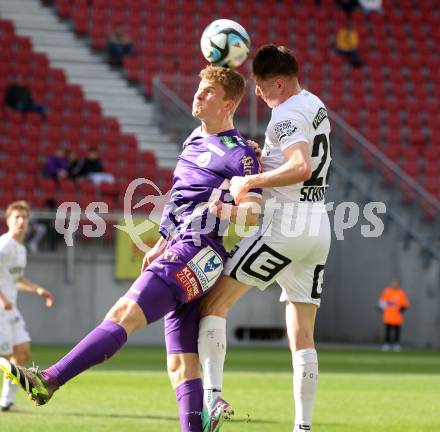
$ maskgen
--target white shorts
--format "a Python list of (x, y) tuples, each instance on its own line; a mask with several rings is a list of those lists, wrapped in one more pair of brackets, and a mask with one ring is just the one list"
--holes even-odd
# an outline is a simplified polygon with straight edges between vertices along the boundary
[(31, 341), (29, 334), (26, 329), (25, 321), (18, 309), (15, 308), (10, 311), (0, 311), (0, 355), (11, 355), (13, 351), (14, 346)]
[(290, 214), (276, 215), (263, 222), (261, 228), (252, 236), (243, 238), (234, 248), (225, 266), (224, 273), (245, 284), (255, 286), (262, 290), (276, 281), (281, 286), (282, 290), (280, 301), (288, 301), (314, 304), (319, 306), (320, 302), (325, 264), (329, 251), (331, 239), (330, 225), (327, 213), (321, 210), (297, 210)]

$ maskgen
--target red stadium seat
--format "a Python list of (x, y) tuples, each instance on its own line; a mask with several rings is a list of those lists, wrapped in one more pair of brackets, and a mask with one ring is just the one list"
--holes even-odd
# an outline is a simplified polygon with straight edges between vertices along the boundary
[(102, 122), (104, 130), (110, 132), (114, 132), (119, 133), (119, 124), (117, 118), (113, 117), (105, 117)]
[(1, 21), (0, 19), (0, 29), (1, 33), (6, 34), (13, 34), (15, 30), (14, 25), (12, 21), (2, 19)]
[(431, 177), (438, 176), (440, 172), (440, 164), (439, 159), (433, 160), (426, 159), (425, 162), (424, 173), (427, 177)]
[(114, 183), (110, 183), (104, 182), (106, 183), (101, 183), (100, 188), (100, 190), (104, 197), (114, 197), (116, 196), (118, 192), (117, 185)]
[(50, 197), (54, 197), (56, 192), (56, 186), (55, 181), (51, 179), (46, 177), (39, 177), (38, 180), (38, 187), (41, 195), (44, 196)]
[(417, 162), (417, 161), (419, 157), (419, 152), (417, 148), (413, 147), (409, 147), (402, 150), (402, 157), (407, 161), (413, 161)]
[(400, 157), (401, 153), (401, 147), (398, 145), (393, 145), (391, 144), (384, 148), (383, 151), (384, 155), (386, 156), (390, 159), (394, 161), (396, 160)]
[(409, 160), (411, 161), (405, 161), (402, 167), (402, 168), (408, 176), (415, 178), (417, 178), (419, 174), (419, 170), (417, 161)]
[(70, 1), (68, 0), (56, 0), (56, 8), (60, 17), (65, 18), (69, 17), (70, 15)]
[(20, 177), (17, 177), (15, 183), (15, 187), (22, 190), (23, 191), (33, 191), (35, 188), (37, 183), (35, 177), (33, 177), (26, 175), (24, 175)]
[[(1, 208), (5, 209), (13, 200), (14, 202), (14, 194), (12, 191), (0, 190), (0, 208)], [(4, 232), (6, 231), (6, 227), (2, 227), (2, 232)]]

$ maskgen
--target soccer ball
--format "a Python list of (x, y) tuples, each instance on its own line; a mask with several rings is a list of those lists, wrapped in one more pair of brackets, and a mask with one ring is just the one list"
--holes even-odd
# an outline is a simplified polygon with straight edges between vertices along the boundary
[(214, 21), (205, 28), (201, 38), (201, 49), (204, 56), (212, 65), (234, 68), (239, 66), (245, 61), (248, 56), (250, 47), (250, 39), (248, 33), (241, 25), (234, 21), (227, 19), (220, 19)]

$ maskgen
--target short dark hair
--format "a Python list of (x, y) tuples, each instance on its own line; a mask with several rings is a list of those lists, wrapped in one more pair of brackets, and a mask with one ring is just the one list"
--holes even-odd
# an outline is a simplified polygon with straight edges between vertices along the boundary
[(264, 79), (270, 78), (278, 75), (293, 76), (298, 77), (298, 63), (295, 56), (292, 51), (285, 47), (272, 44), (267, 44), (258, 49), (252, 63), (253, 75), (259, 78)]

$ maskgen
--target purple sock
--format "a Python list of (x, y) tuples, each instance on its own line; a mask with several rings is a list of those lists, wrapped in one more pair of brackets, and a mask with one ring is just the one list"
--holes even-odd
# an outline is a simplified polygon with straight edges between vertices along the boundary
[(115, 354), (127, 341), (127, 334), (124, 328), (118, 324), (110, 320), (105, 320), (76, 345), (70, 352), (55, 364), (42, 372), (43, 378), (53, 385), (60, 386), (79, 374), (95, 365), (103, 362)]
[(180, 422), (182, 428), (182, 432), (202, 432), (201, 414), (203, 406), (203, 388), (201, 379), (197, 379), (189, 381), (182, 384), (175, 389), (176, 397), (178, 402)]

